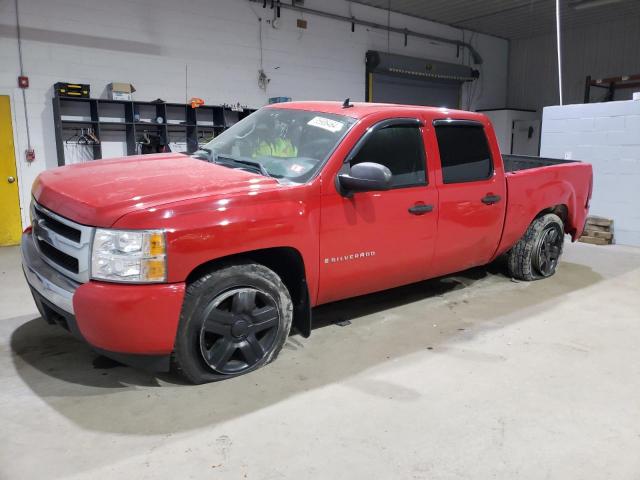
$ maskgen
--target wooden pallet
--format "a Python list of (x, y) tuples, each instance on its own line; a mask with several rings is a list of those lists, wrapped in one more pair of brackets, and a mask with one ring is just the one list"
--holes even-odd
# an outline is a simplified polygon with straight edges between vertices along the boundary
[(605, 245), (612, 244), (614, 236), (613, 233), (613, 220), (601, 217), (593, 216), (588, 217), (584, 231), (579, 241), (584, 243), (588, 243), (598, 245)]

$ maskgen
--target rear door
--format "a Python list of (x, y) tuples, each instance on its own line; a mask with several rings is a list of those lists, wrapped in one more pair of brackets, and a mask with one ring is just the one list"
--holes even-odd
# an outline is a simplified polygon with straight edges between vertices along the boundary
[(428, 277), (435, 243), (437, 222), (437, 189), (427, 170), (422, 120), (414, 118), (397, 118), (380, 121), (367, 129), (352, 151), (340, 162), (339, 171), (347, 173), (353, 165), (363, 162), (374, 162), (387, 166), (392, 172), (392, 189), (384, 191), (357, 192), (350, 196), (341, 195), (336, 188), (337, 171), (327, 172), (327, 179), (323, 178), (321, 215), (320, 250), (320, 281), (318, 303), (325, 303), (417, 281)]
[(437, 275), (450, 273), (485, 264), (491, 260), (500, 240), (504, 221), (506, 200), (506, 189), (503, 169), (500, 160), (495, 158), (489, 145), (483, 124), (475, 121), (445, 119), (434, 121), (432, 133), (438, 149), (441, 167), (436, 179), (439, 193), (439, 208), (438, 233), (435, 250), (434, 265)]

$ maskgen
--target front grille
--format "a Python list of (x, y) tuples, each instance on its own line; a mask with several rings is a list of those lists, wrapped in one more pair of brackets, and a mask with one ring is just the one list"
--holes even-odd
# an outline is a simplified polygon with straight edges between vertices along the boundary
[(36, 216), (40, 222), (41, 222), (50, 229), (63, 237), (71, 240), (76, 243), (79, 243), (81, 239), (81, 231), (59, 221), (41, 209), (36, 209)]
[(44, 241), (43, 241), (36, 237), (37, 246), (40, 252), (45, 256), (61, 267), (70, 272), (77, 274), (79, 269), (79, 264), (78, 259), (61, 251)]
[(43, 260), (63, 274), (79, 282), (85, 282), (89, 280), (90, 260), (90, 251), (94, 228), (76, 223), (45, 208), (34, 201), (31, 207), (34, 243)]

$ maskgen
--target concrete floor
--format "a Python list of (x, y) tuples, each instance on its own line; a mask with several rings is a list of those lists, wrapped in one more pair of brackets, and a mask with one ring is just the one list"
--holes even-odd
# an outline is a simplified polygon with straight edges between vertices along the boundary
[[(493, 266), (324, 307), (316, 312), (319, 326), (309, 339), (291, 337), (279, 359), (261, 371), (229, 381), (195, 387), (183, 385), (170, 376), (158, 377), (105, 361), (61, 329), (49, 326), (39, 319), (21, 274), (17, 248), (0, 248), (0, 479), (116, 478), (383, 479), (640, 479), (640, 249), (567, 244), (563, 262), (555, 278), (532, 283), (514, 283)], [(332, 322), (349, 318), (353, 324), (341, 328)]]

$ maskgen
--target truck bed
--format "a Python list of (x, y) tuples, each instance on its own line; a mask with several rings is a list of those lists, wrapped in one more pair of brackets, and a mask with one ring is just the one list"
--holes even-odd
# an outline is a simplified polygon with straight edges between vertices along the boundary
[(519, 155), (507, 155), (503, 154), (502, 157), (506, 173), (523, 170), (568, 163), (575, 163), (578, 161), (572, 160), (566, 160)]

